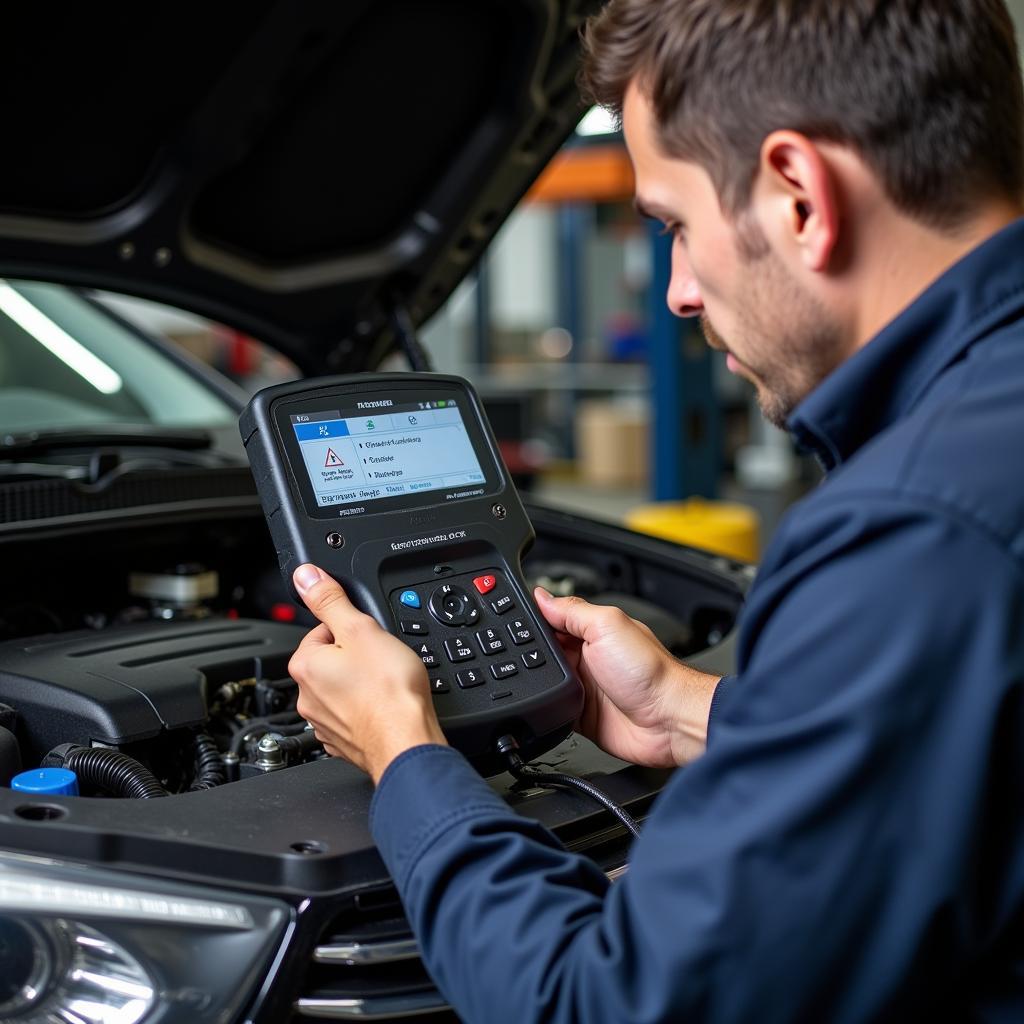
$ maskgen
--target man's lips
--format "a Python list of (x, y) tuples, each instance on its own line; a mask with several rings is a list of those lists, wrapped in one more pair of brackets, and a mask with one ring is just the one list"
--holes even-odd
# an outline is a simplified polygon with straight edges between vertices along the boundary
[(742, 375), (743, 364), (731, 353), (724, 339), (715, 331), (705, 314), (701, 318), (701, 325), (706, 342), (710, 348), (716, 351), (725, 353), (727, 357), (727, 368), (732, 374)]

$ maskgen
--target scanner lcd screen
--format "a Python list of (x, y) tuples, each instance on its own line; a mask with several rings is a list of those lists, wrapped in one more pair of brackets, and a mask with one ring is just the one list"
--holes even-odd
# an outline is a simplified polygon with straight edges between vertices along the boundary
[(450, 492), (465, 488), (479, 488), (486, 479), (456, 400), (428, 400), (390, 406), (384, 411), (345, 415), (338, 409), (288, 415), (317, 506), (322, 508), (353, 503), (364, 503), (442, 490)]

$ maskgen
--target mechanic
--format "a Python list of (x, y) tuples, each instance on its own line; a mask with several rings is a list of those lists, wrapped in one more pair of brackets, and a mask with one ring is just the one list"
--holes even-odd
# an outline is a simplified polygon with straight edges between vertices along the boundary
[(377, 786), (370, 823), (435, 981), (467, 1022), (1024, 1020), (1024, 219), (1024, 102), (1013, 25), (1002, 0), (612, 0), (586, 30), (584, 81), (594, 99), (621, 114), (641, 208), (673, 234), (672, 311), (702, 318), (707, 338), (756, 389), (766, 417), (787, 428), (827, 469), (827, 480), (789, 514), (767, 552), (742, 617), (737, 675), (719, 681), (681, 666), (638, 624), (618, 611), (536, 593), (587, 688), (581, 731), (613, 754), (647, 765), (681, 765), (650, 813), (624, 878), (611, 887), (597, 868), (508, 807), (443, 740), (418, 658), (351, 606), (341, 590), (311, 565), (296, 570), (295, 583), (320, 621), (290, 665), (301, 689), (300, 709), (330, 750), (367, 770)]

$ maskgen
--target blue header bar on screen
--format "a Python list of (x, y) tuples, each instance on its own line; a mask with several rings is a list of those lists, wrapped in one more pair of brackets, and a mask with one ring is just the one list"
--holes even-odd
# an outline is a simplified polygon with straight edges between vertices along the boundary
[(349, 436), (350, 432), (347, 423), (343, 420), (336, 420), (325, 423), (309, 423), (293, 424), (298, 441), (302, 441)]

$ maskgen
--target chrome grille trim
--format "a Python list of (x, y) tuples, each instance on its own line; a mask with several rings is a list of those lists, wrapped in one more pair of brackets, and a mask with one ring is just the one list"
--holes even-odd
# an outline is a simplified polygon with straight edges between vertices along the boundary
[(315, 962), (323, 964), (340, 964), (355, 966), (389, 963), (418, 958), (420, 954), (417, 940), (411, 938), (373, 943), (352, 942), (318, 945), (315, 949), (313, 958)]
[(413, 1017), (450, 1010), (449, 1006), (437, 991), (428, 991), (409, 995), (378, 997), (365, 999), (353, 998), (345, 999), (299, 998), (294, 1005), (295, 1011), (302, 1016), (334, 1020), (371, 1021)]
[[(335, 998), (301, 997), (294, 1002), (294, 1011), (302, 1017), (343, 1021), (381, 1021), (415, 1017), (451, 1011), (451, 1007), (435, 989), (394, 996)], [(375, 942), (345, 941), (318, 945), (314, 950), (313, 961), (318, 964), (348, 967), (362, 967), (393, 963), (418, 959), (420, 955), (418, 944), (413, 937)], [(625, 874), (629, 865), (624, 864), (605, 872), (610, 882), (615, 882)]]

